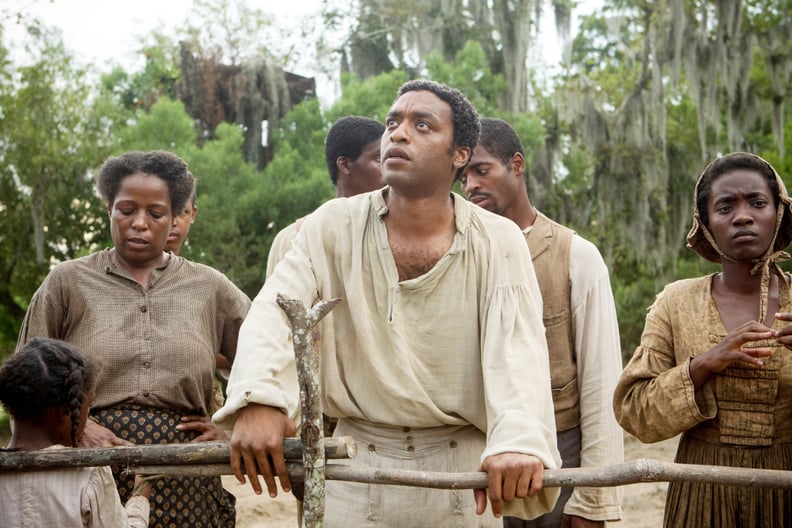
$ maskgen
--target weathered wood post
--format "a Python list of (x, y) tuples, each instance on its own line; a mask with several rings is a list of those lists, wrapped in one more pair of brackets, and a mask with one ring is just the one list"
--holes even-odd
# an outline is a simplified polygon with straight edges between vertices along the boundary
[(335, 299), (319, 302), (309, 310), (305, 309), (301, 301), (287, 298), (278, 293), (277, 302), (286, 314), (291, 324), (301, 402), (301, 429), (300, 433), (303, 449), (304, 481), (303, 515), (302, 526), (306, 528), (322, 528), (325, 503), (325, 461), (321, 398), (319, 379), (319, 359), (318, 352), (314, 351), (312, 331), (315, 325), (339, 303), (341, 299)]

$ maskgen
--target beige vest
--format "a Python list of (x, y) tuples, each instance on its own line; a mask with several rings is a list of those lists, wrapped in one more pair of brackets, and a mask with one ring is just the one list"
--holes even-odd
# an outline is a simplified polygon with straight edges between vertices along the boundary
[(577, 379), (577, 371), (571, 313), (571, 289), (569, 273), (570, 245), (575, 232), (549, 219), (541, 213), (537, 212), (537, 218), (532, 228), (526, 236), (543, 300), (543, 319), (550, 358), (551, 383), (557, 431), (565, 431), (580, 425), (579, 393)]

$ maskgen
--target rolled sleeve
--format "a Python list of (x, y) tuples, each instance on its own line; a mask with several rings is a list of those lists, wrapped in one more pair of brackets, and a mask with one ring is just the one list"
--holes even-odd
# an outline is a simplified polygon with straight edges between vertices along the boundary
[(226, 430), (232, 430), (238, 411), (250, 403), (274, 406), (294, 417), (298, 411), (299, 397), (294, 353), (289, 322), (276, 300), (278, 294), (301, 301), (309, 308), (317, 298), (316, 280), (309, 260), (300, 247), (294, 247), (277, 267), (253, 301), (250, 309), (240, 329), (236, 357), (228, 380), (226, 404), (213, 417), (216, 424)]

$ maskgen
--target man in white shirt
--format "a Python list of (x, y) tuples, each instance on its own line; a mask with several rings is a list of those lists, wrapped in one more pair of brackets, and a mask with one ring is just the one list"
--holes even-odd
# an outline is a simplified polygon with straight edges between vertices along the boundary
[[(623, 434), (614, 417), (609, 404), (622, 367), (619, 334), (614, 303), (607, 268), (596, 247), (569, 229), (547, 218), (532, 206), (527, 192), (523, 148), (514, 129), (502, 119), (483, 118), (479, 144), (461, 179), (463, 191), (469, 200), (490, 211), (512, 220), (525, 234), (542, 294), (549, 352), (558, 444), (565, 467), (596, 466), (623, 462)], [(585, 488), (564, 488), (553, 512), (532, 521), (506, 517), (505, 528), (596, 528), (621, 518), (621, 492), (617, 487)]]
[[(541, 318), (541, 300), (527, 247), (514, 224), (473, 206), (451, 192), (451, 187), (476, 146), (480, 124), (474, 108), (459, 91), (431, 81), (411, 81), (403, 85), (387, 117), (381, 146), (383, 189), (345, 199), (331, 200), (306, 218), (291, 249), (258, 294), (240, 333), (238, 351), (229, 382), (226, 406), (214, 416), (219, 425), (231, 430), (231, 463), (238, 479), (243, 483), (242, 461), (255, 492), (262, 492), (255, 470), (257, 466), (272, 497), (276, 494), (275, 475), (286, 492), (291, 487), (282, 454), (282, 438), (296, 431), (289, 416), (296, 409), (298, 394), (288, 321), (274, 300), (278, 292), (312, 306), (317, 299), (344, 299), (321, 323), (320, 376), (324, 413), (339, 420), (335, 435), (352, 435), (362, 447), (350, 464), (438, 471), (487, 471), (488, 490), (437, 490), (328, 481), (325, 526), (499, 526), (503, 512), (531, 519), (551, 509), (559, 491), (542, 488), (543, 470), (560, 464), (555, 441), (548, 358)], [(493, 515), (484, 516), (488, 497)]]

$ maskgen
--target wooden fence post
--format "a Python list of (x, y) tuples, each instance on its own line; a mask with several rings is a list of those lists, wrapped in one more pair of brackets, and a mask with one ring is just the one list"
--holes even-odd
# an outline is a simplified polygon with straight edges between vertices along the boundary
[(322, 528), (325, 502), (325, 466), (322, 407), (319, 380), (319, 355), (313, 348), (312, 331), (315, 325), (339, 303), (341, 299), (335, 299), (319, 302), (309, 310), (305, 309), (301, 301), (287, 298), (278, 293), (276, 302), (286, 314), (291, 324), (296, 361), (301, 403), (301, 419), (300, 434), (303, 450), (304, 482), (303, 513), (302, 524), (303, 528)]

